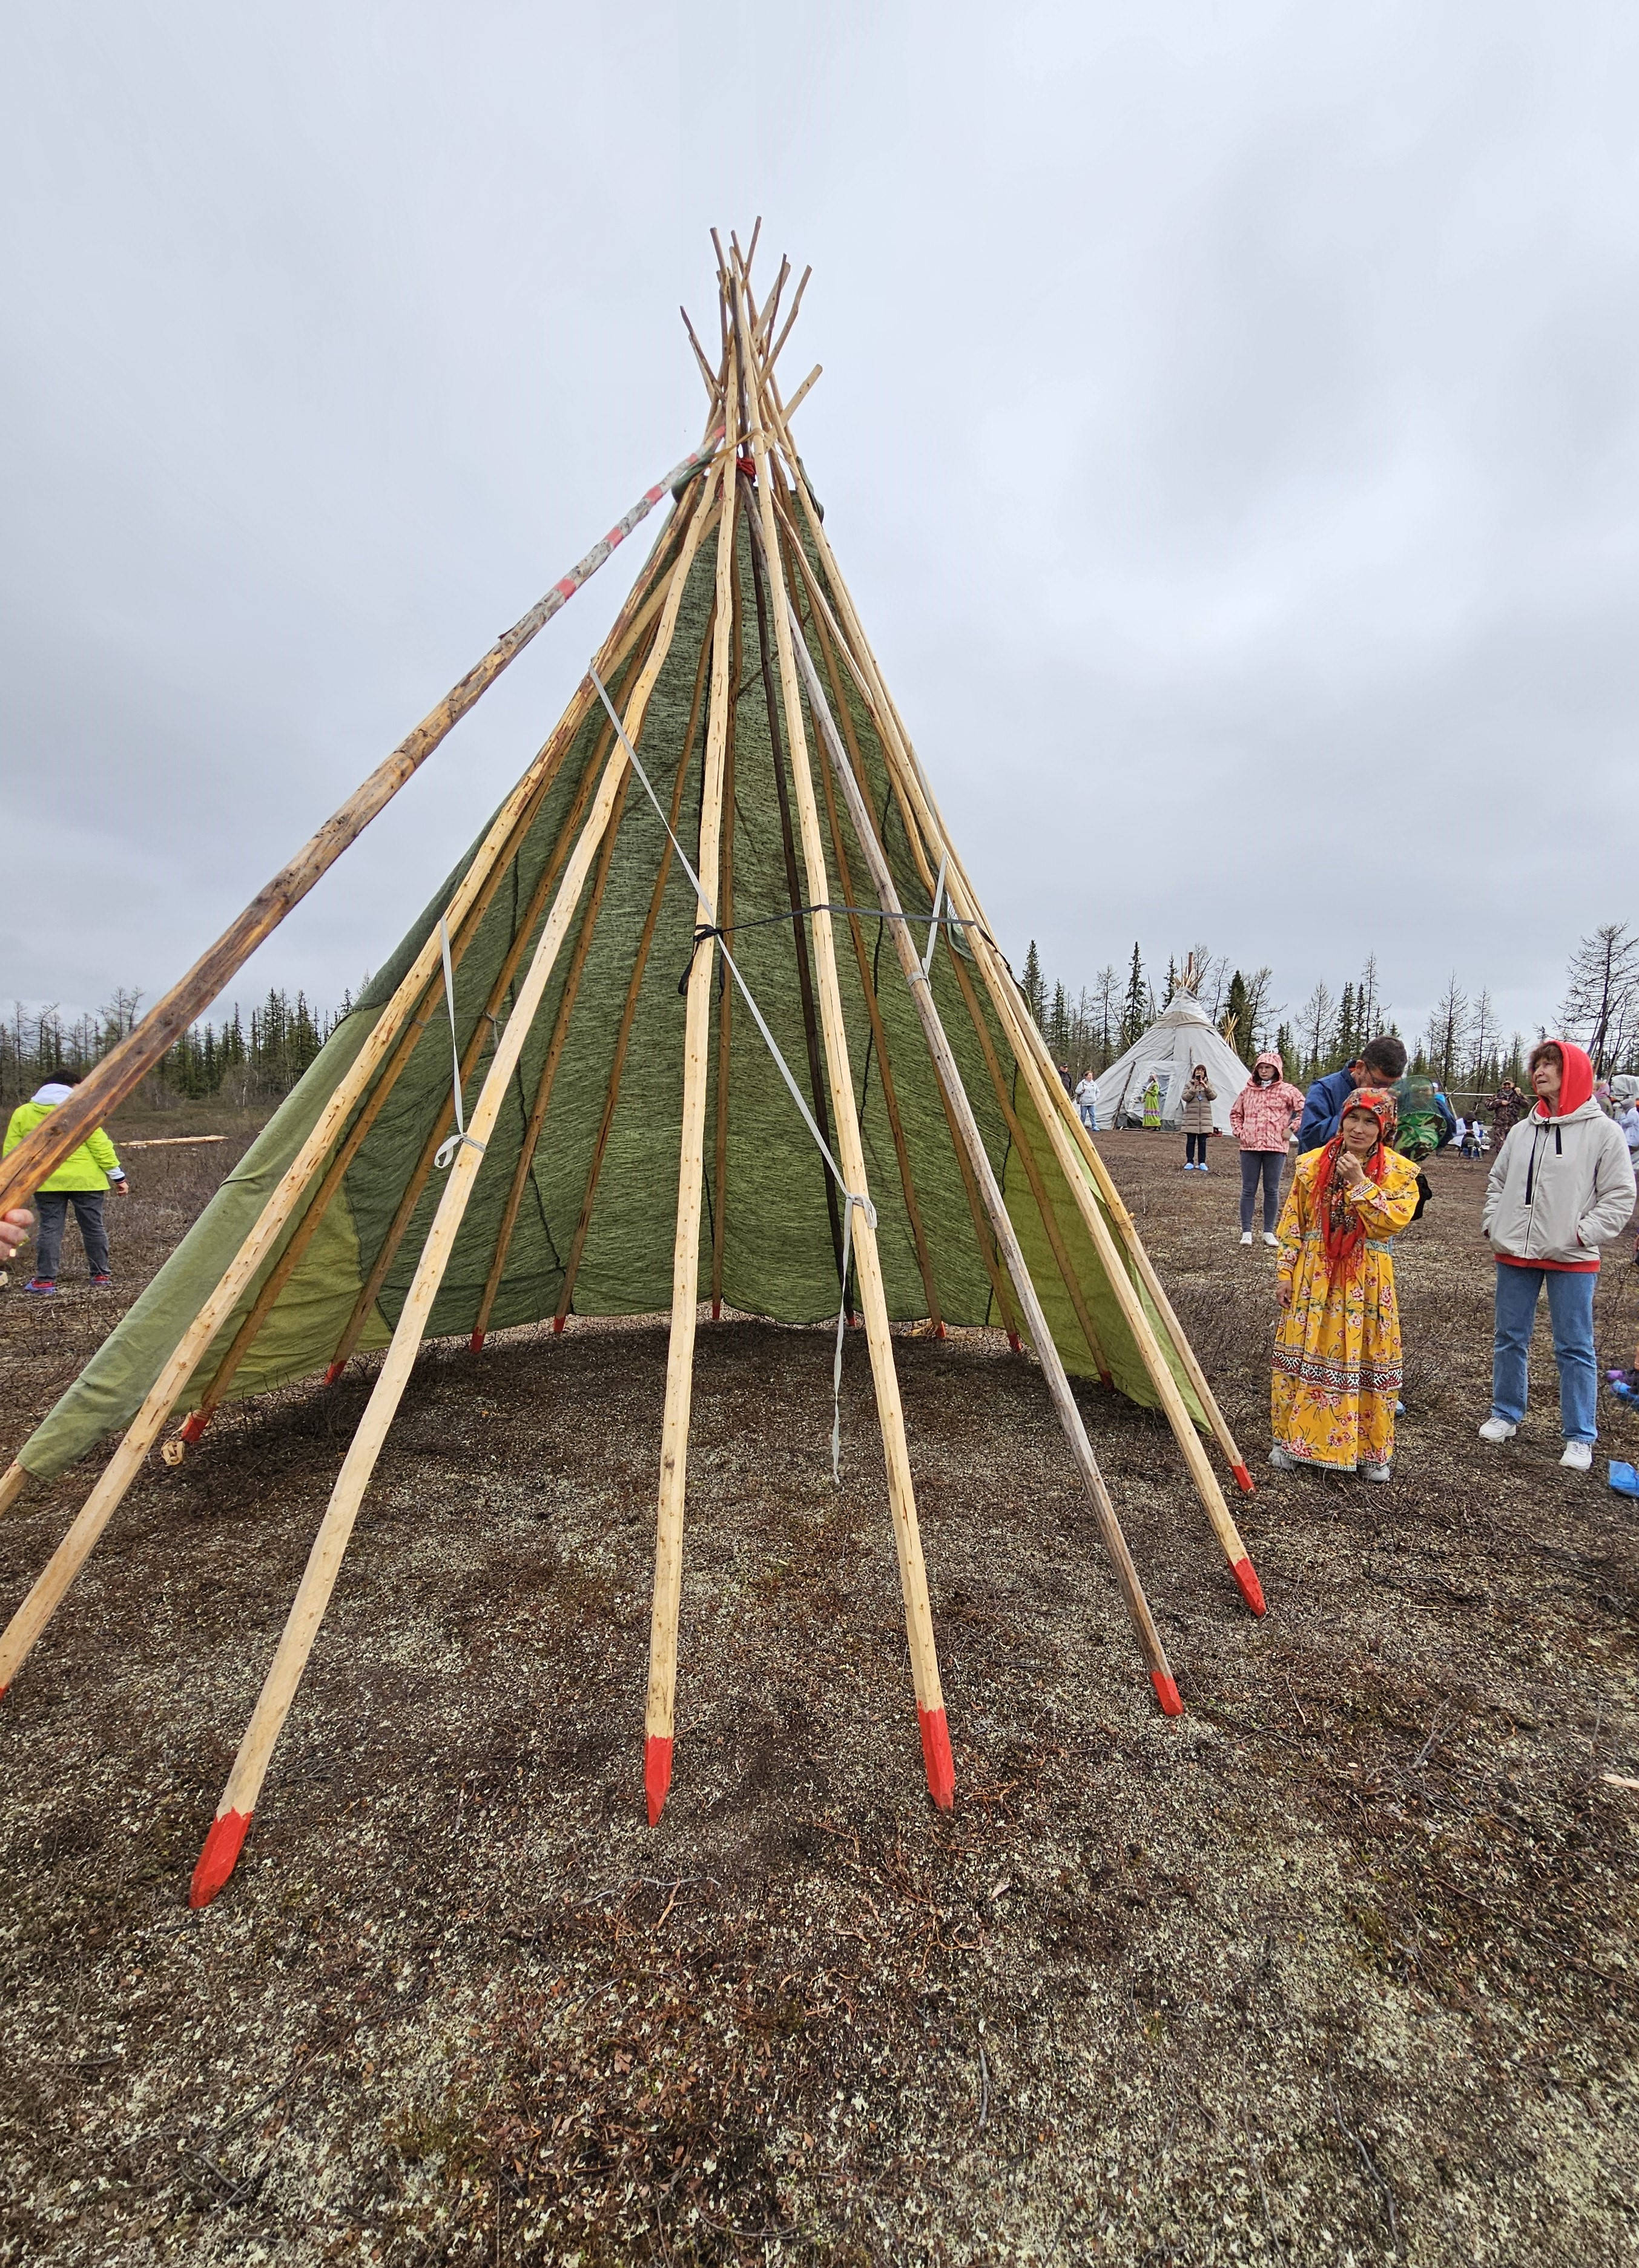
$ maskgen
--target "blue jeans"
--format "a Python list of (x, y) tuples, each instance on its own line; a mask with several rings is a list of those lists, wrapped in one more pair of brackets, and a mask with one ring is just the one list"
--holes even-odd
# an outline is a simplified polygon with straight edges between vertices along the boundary
[(1597, 1370), (1593, 1329), (1593, 1307), (1598, 1272), (1570, 1272), (1498, 1263), (1496, 1268), (1492, 1415), (1518, 1425), (1527, 1408), (1527, 1359), (1539, 1294), (1545, 1284), (1559, 1377), (1561, 1430), (1566, 1440), (1591, 1444), (1597, 1438)]

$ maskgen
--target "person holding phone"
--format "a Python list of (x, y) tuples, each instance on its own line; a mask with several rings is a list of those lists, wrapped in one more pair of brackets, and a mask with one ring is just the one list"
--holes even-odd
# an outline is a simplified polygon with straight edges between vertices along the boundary
[(1186, 1154), (1185, 1169), (1207, 1172), (1207, 1145), (1214, 1125), (1212, 1105), (1215, 1099), (1215, 1089), (1210, 1085), (1205, 1066), (1194, 1065), (1182, 1097), (1181, 1121), (1185, 1138)]
[(1350, 1097), (1335, 1136), (1299, 1159), (1279, 1231), (1277, 1293), (1281, 1309), (1273, 1359), (1271, 1464), (1286, 1470), (1305, 1465), (1389, 1482), (1394, 1449), (1394, 1421), (1402, 1374), (1401, 1339), (1389, 1241), (1409, 1224), (1418, 1197), (1416, 1168), (1389, 1145), (1396, 1123), (1393, 1097), (1383, 1090), (1361, 1086)]

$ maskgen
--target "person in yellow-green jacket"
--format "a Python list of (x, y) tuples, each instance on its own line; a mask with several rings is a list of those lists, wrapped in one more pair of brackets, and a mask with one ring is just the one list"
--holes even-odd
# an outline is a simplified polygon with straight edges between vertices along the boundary
[[(92, 1285), (100, 1288), (110, 1284), (108, 1239), (102, 1212), (110, 1185), (129, 1197), (129, 1187), (112, 1141), (100, 1126), (46, 1178), (37, 1192), (36, 1273), (23, 1287), (27, 1293), (54, 1294), (69, 1206), (73, 1207), (83, 1241)], [(9, 1154), (69, 1094), (78, 1079), (66, 1072), (43, 1085), (11, 1114), (2, 1154)]]

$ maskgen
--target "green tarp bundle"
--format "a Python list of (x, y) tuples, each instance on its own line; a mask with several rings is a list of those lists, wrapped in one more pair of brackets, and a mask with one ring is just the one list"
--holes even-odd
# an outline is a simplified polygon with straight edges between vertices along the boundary
[[(557, 1310), (610, 1083), (616, 1038), (667, 837), (639, 784), (629, 779), (606, 887), (594, 912), (587, 888), (485, 1154), (430, 1322), (432, 1336), (471, 1333), (581, 932), (592, 932), (489, 1329), (543, 1321)], [(49, 1477), (126, 1424), (228, 1264), (451, 899), (470, 850), (155, 1279), (19, 1454), (31, 1474)], [(730, 1307), (799, 1325), (836, 1315), (840, 1294), (826, 1167), (742, 1002), (733, 1002), (725, 1172), (716, 1173), (717, 1046), (708, 1099), (701, 1284), (711, 1283), (714, 1221), (723, 1217), (722, 1298)], [(681, 1120), (684, 1002), (678, 989), (694, 940), (692, 888), (674, 858), (641, 988), (572, 1298), (572, 1311), (602, 1316), (663, 1312), (670, 1303)], [(228, 1390), (236, 1398), (325, 1370), (452, 1090), (452, 1040), (440, 978), (425, 995), (414, 1049)], [(813, 1098), (777, 766), (768, 693), (784, 725), (772, 629), (764, 663), (747, 544), (736, 542), (741, 579), (733, 747), (733, 952), (805, 1094)], [(957, 1326), (1000, 1322), (930, 1059), (890, 942), (868, 918), (863, 930), (938, 1300), (945, 1321)], [(476, 932), (457, 943), (454, 1020), (463, 1050), (476, 1028), (543, 868), (605, 758), (604, 718), (594, 703), (521, 836)], [(934, 960), (934, 994), (1066, 1368), (1085, 1377), (1096, 1371), (1000, 1107), (970, 1012), (943, 946)], [(890, 1316), (910, 1322), (928, 1313), (857, 960), (845, 920), (834, 925), (853, 1072)], [(707, 703), (695, 699), (712, 622), (713, 543), (696, 554), (671, 646), (646, 715), (638, 751), (663, 804), (684, 768), (678, 840), (696, 858)], [(1010, 1098), (1043, 1168), (1059, 1230), (1119, 1390), (1148, 1406), (1156, 1398), (1021, 1079)], [(889, 862), (907, 912), (932, 911), (866, 711), (843, 681)], [(357, 1343), (384, 1345), (396, 1321), (443, 1185), (431, 1172)], [(196, 1408), (255, 1296), (255, 1283), (197, 1368), (182, 1403)], [(856, 902), (870, 902), (867, 865), (838, 802)], [(997, 1059), (1012, 1071), (1011, 1053), (975, 971), (973, 983)], [(1163, 1324), (1138, 1286), (1192, 1415), (1205, 1422)], [(469, 1108), (490, 1061), (487, 1042), (466, 1085)]]

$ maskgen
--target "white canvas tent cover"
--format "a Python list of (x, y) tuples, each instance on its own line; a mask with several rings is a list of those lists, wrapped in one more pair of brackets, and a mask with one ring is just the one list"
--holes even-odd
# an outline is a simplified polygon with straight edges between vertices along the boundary
[(1213, 1120), (1218, 1132), (1229, 1132), (1229, 1110), (1251, 1074), (1192, 994), (1180, 990), (1155, 1024), (1099, 1078), (1095, 1089), (1097, 1126), (1104, 1130), (1141, 1118), (1143, 1092), (1153, 1074), (1161, 1084), (1163, 1123), (1174, 1129), (1179, 1124), (1184, 1093), (1195, 1064), (1204, 1064), (1214, 1093)]

